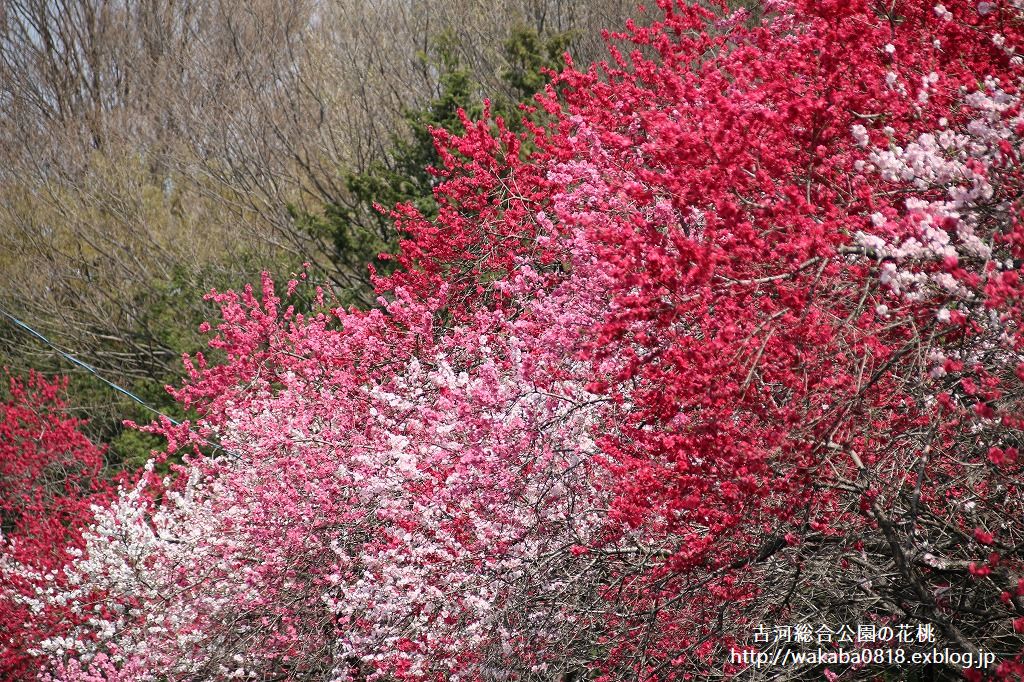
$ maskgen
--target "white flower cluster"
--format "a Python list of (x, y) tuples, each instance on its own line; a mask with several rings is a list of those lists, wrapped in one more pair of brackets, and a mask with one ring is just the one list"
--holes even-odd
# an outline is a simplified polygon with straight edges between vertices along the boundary
[[(858, 123), (850, 130), (855, 143), (868, 150), (867, 160), (858, 162), (859, 171), (877, 173), (897, 190), (901, 186), (916, 190), (902, 204), (869, 215), (866, 227), (854, 234), (854, 241), (871, 257), (880, 261), (880, 282), (898, 302), (934, 302), (937, 322), (950, 323), (954, 308), (990, 330), (992, 339), (1005, 334), (999, 319), (979, 305), (979, 289), (992, 274), (1014, 267), (1013, 261), (998, 258), (993, 237), (1010, 220), (1008, 203), (997, 199), (998, 169), (1005, 163), (1007, 152), (1021, 154), (1024, 147), (1014, 133), (1024, 116), (1009, 114), (1019, 99), (1005, 91), (998, 80), (990, 76), (984, 80), (984, 89), (964, 95), (963, 104), (973, 114), (967, 123), (955, 131), (942, 119), (939, 130), (923, 133), (901, 146), (892, 139), (892, 131), (884, 131), (891, 141), (887, 148), (870, 146), (868, 129)], [(880, 304), (875, 311), (884, 319), (896, 305)], [(937, 364), (932, 376), (941, 376), (943, 370)]]
[[(337, 660), (359, 660), (368, 665), (383, 665), (403, 640), (417, 642), (406, 654), (412, 673), (424, 673), (429, 665), (457, 669), (464, 652), (508, 645), (513, 638), (500, 635), (513, 610), (546, 625), (534, 634), (535, 642), (558, 629), (559, 613), (551, 605), (563, 602), (572, 585), (557, 579), (566, 545), (590, 542), (600, 522), (595, 514), (572, 513), (571, 504), (596, 494), (588, 486), (581, 464), (597, 450), (589, 434), (599, 425), (594, 397), (573, 381), (538, 389), (529, 379), (539, 368), (525, 366), (522, 347), (537, 341), (520, 339), (511, 328), (500, 339), (481, 334), (471, 339), (478, 364), (471, 371), (456, 369), (466, 361), (444, 353), (410, 360), (407, 370), (389, 383), (366, 391), (374, 428), (380, 428), (390, 447), (355, 455), (363, 460), (359, 469), (381, 480), (363, 481), (382, 522), (415, 520), (415, 530), (389, 531), (391, 548), (358, 554), (358, 579), (346, 580), (337, 573), (323, 599), (340, 623), (367, 622), (370, 627), (348, 628), (336, 644)], [(444, 486), (429, 501), (402, 495), (403, 486), (427, 478), (439, 467), (445, 469)], [(477, 405), (481, 408), (471, 423), (456, 410), (437, 411), (439, 399), (452, 405)], [(334, 543), (339, 566), (350, 565), (354, 558), (351, 545)], [(496, 353), (509, 360), (500, 373), (491, 357)], [(335, 679), (346, 680), (347, 668), (337, 669)], [(530, 443), (532, 447), (509, 447), (510, 443)], [(521, 592), (507, 588), (514, 583), (525, 587)], [(513, 657), (522, 652), (506, 651), (500, 656)], [(458, 533), (450, 522), (459, 517)], [(458, 623), (454, 631), (442, 624)]]
[[(887, 149), (871, 148), (864, 171), (879, 173), (885, 181), (909, 184), (923, 193), (939, 190), (946, 196), (934, 199), (911, 196), (904, 201), (905, 213), (902, 217), (874, 213), (870, 217), (870, 228), (856, 233), (856, 241), (880, 258), (889, 259), (895, 264), (952, 258), (981, 263), (992, 258), (992, 248), (979, 233), (980, 221), (1006, 210), (1006, 206), (991, 204), (994, 192), (988, 170), (1004, 161), (999, 142), (1012, 139), (1012, 131), (1024, 118), (1004, 119), (1002, 115), (1012, 104), (1012, 99), (989, 80), (989, 92), (969, 95), (964, 102), (979, 114), (960, 132), (944, 129), (934, 133), (924, 133), (904, 146), (892, 144)], [(902, 274), (889, 271), (883, 276), (894, 292), (914, 296), (914, 290)], [(863, 126), (855, 125), (852, 133), (858, 144), (864, 145), (867, 133)], [(950, 282), (936, 281), (941, 288), (950, 290)]]

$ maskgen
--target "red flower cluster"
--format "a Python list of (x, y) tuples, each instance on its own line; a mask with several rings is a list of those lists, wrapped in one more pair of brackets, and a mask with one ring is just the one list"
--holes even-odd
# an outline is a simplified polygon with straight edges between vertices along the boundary
[(63, 569), (83, 545), (80, 532), (91, 517), (90, 505), (108, 503), (112, 492), (102, 475), (103, 453), (80, 432), (81, 422), (65, 413), (60, 395), (67, 382), (60, 380), (48, 381), (34, 373), (25, 381), (11, 379), (9, 384), (10, 400), (0, 404), (0, 582), (0, 679), (28, 679), (36, 667), (29, 649), (41, 639), (63, 633), (77, 621), (65, 610), (44, 607), (45, 597), (67, 588)]

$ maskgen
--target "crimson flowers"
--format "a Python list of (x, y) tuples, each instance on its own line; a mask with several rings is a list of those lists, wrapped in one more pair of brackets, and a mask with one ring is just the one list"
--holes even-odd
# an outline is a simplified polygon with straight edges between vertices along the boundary
[(102, 477), (103, 453), (80, 432), (81, 422), (65, 413), (61, 396), (63, 381), (49, 381), (33, 374), (25, 381), (9, 380), (9, 401), (0, 404), (0, 578), (0, 675), (6, 679), (27, 678), (39, 667), (30, 648), (41, 639), (62, 634), (77, 620), (65, 610), (46, 602), (66, 587), (66, 575), (62, 569), (71, 558), (81, 553), (81, 528), (91, 517), (90, 505), (108, 503), (113, 493)]

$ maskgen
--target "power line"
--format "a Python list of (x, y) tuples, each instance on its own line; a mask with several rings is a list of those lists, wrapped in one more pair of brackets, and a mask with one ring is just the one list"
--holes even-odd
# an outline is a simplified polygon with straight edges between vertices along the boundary
[(42, 342), (62, 357), (76, 366), (85, 370), (110, 387), (131, 399), (143, 407), (158, 415), (167, 419), (177, 426), (180, 422), (146, 403), (143, 399), (119, 385), (105, 378), (91, 365), (80, 360), (62, 349), (52, 342), (45, 336), (0, 306), (0, 313), (15, 325)]
[[(140, 397), (134, 393), (102, 376), (95, 367), (81, 360), (59, 347), (44, 335), (0, 306), (0, 313), (14, 325), (40, 341), (70, 363), (88, 372), (109, 387), (127, 397), (139, 405), (153, 413), (167, 420), (175, 426), (179, 426), (183, 423), (147, 403)], [(236, 458), (238, 455), (203, 437), (190, 428), (189, 430), (198, 435), (201, 441), (212, 447)]]

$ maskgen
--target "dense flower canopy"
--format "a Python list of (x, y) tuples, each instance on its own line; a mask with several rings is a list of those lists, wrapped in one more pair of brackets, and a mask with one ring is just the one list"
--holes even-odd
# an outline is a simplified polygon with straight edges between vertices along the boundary
[[(378, 279), (381, 309), (298, 313), (267, 279), (261, 292), (214, 294), (224, 313), (211, 344), (228, 358), (215, 366), (198, 356), (178, 397), (203, 415), (193, 427), (157, 425), (174, 450), (189, 451), (202, 437), (222, 444), (216, 457), (189, 456), (174, 477), (147, 476), (96, 515), (83, 549), (41, 611), (65, 610), (77, 617), (64, 633), (38, 642), (35, 651), (45, 678), (67, 680), (216, 679), (434, 680), (679, 679), (741, 673), (729, 656), (760, 622), (928, 624), (950, 648), (999, 653), (1000, 675), (1015, 676), (1024, 642), (1024, 500), (1020, 486), (1024, 388), (1021, 183), (1024, 8), (1015, 2), (843, 2), (767, 2), (760, 17), (662, 2), (659, 17), (617, 35), (611, 63), (563, 73), (536, 101), (546, 123), (518, 136), (498, 121), (468, 122), (461, 133), (436, 131), (444, 162), (435, 221), (400, 205), (393, 214), (406, 235), (396, 275)], [(874, 675), (884, 667), (832, 667), (827, 674)], [(788, 671), (819, 680), (822, 669)]]
[(52, 595), (64, 586), (63, 566), (82, 548), (81, 528), (89, 519), (91, 505), (109, 503), (114, 493), (102, 476), (104, 453), (82, 434), (80, 421), (65, 413), (61, 396), (66, 381), (48, 381), (34, 373), (25, 381), (9, 379), (9, 401), (0, 404), (0, 586), (0, 679), (27, 678), (36, 666), (29, 648), (32, 642), (63, 632), (75, 619), (62, 609), (45, 608), (45, 595)]

